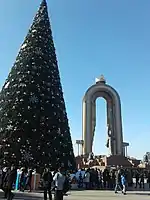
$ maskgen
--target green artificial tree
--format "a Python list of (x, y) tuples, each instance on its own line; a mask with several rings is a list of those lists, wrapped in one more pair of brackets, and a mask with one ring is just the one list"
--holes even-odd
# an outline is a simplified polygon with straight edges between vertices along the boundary
[(53, 170), (63, 165), (66, 168), (75, 167), (75, 163), (73, 149), (64, 100), (56, 56), (48, 14), (46, 1), (43, 0), (26, 37), (20, 49), (19, 53), (0, 94), (0, 140), (1, 164), (9, 165), (13, 163), (22, 166), (43, 167), (48, 164)]

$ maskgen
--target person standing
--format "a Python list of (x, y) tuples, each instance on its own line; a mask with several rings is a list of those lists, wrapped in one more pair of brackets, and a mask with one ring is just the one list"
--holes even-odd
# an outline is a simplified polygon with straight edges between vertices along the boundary
[(115, 188), (115, 193), (118, 193), (118, 188), (121, 192), (122, 191), (121, 184), (121, 173), (119, 169), (118, 169), (115, 174), (116, 185)]
[[(83, 180), (81, 171), (80, 170), (78, 181), (78, 188), (82, 188), (83, 186)], [(75, 177), (74, 178), (75, 180)]]
[(140, 179), (139, 184), (140, 188), (143, 188), (144, 190), (144, 172), (141, 172), (139, 177)]
[(45, 168), (42, 176), (43, 181), (44, 193), (44, 200), (47, 200), (47, 193), (48, 191), (49, 199), (50, 200), (52, 200), (51, 187), (51, 186), (53, 179), (52, 175), (48, 168)]
[(4, 168), (3, 172), (3, 176), (2, 189), (4, 192), (4, 196), (5, 200), (7, 197), (8, 189), (7, 184), (8, 186), (8, 177), (11, 171), (11, 169), (9, 168)]
[(25, 168), (22, 168), (21, 171), (21, 173), (19, 177), (19, 190), (23, 192), (24, 192), (25, 185), (26, 177), (26, 172)]
[(29, 191), (30, 193), (32, 188), (31, 187), (32, 176), (33, 170), (31, 169), (29, 169), (27, 174), (25, 186), (24, 190), (28, 188), (26, 187), (29, 187)]
[(6, 182), (7, 180), (6, 184), (7, 198), (7, 200), (12, 200), (14, 196), (15, 195), (11, 192), (13, 184), (16, 180), (17, 174), (17, 170), (15, 166), (12, 166), (11, 169), (10, 173), (9, 171), (7, 175), (7, 179)]
[(55, 191), (54, 198), (56, 200), (63, 200), (63, 196), (64, 186), (65, 180), (66, 178), (64, 174), (64, 170), (61, 166), (61, 169), (60, 167), (58, 171), (53, 178), (55, 187)]
[(85, 173), (84, 178), (84, 182), (86, 189), (90, 189), (90, 175), (91, 177), (89, 170), (89, 168)]
[(140, 174), (138, 170), (136, 170), (135, 174), (135, 178), (136, 182), (135, 185), (136, 183), (135, 188), (138, 188), (136, 187), (140, 184), (139, 183)]
[(3, 173), (2, 167), (0, 165), (0, 189), (2, 189), (2, 185)]
[(126, 195), (126, 181), (125, 174), (121, 174), (121, 183), (123, 188), (122, 191), (123, 194)]
[(147, 182), (150, 190), (150, 171), (148, 171), (147, 180)]

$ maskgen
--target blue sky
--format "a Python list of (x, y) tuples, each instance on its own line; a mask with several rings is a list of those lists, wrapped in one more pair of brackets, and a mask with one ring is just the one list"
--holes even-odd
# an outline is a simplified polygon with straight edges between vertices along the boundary
[[(47, 0), (49, 9), (54, 39), (59, 65), (66, 104), (73, 142), (75, 145), (75, 140), (81, 138), (82, 132), (82, 99), (87, 88), (93, 84), (96, 78), (102, 74), (106, 77), (107, 83), (113, 86), (120, 94), (122, 106), (123, 128), (124, 140), (130, 143), (129, 151), (129, 155), (141, 158), (145, 152), (149, 151), (150, 129), (150, 92), (149, 88), (150, 82), (150, 14), (149, 10), (150, 4), (149, 0), (142, 1), (140, 0), (128, 0), (124, 1), (116, 0), (111, 1), (105, 0), (62, 0)], [(0, 58), (1, 62), (0, 85), (3, 85), (8, 73), (14, 62), (21, 44), (27, 33), (29, 27), (40, 3), (40, 0), (28, 0), (24, 1), (16, 0), (11, 1), (1, 0), (0, 13)], [(106, 105), (104, 99), (100, 98), (97, 101), (97, 124), (94, 143), (94, 152), (98, 154), (108, 153), (105, 145), (107, 137), (106, 132)], [(76, 153), (77, 148), (74, 144)]]

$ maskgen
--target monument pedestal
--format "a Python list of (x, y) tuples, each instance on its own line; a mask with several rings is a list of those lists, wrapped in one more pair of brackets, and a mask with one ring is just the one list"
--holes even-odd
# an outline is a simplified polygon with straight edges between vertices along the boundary
[(105, 159), (104, 163), (105, 161), (105, 166), (115, 166), (113, 167), (119, 166), (128, 167), (132, 167), (132, 165), (130, 161), (129, 161), (127, 157), (120, 155), (112, 155), (108, 156), (107, 158), (107, 156), (103, 159)]
[(131, 162), (130, 162), (128, 158), (122, 155), (112, 155), (108, 156), (98, 155), (100, 156), (95, 156), (93, 160), (88, 160), (88, 157), (86, 156), (77, 156), (76, 159), (77, 168), (79, 169), (83, 168), (96, 167), (94, 166), (104, 167), (102, 168), (107, 167), (114, 167), (121, 166), (127, 168), (129, 168), (133, 166)]

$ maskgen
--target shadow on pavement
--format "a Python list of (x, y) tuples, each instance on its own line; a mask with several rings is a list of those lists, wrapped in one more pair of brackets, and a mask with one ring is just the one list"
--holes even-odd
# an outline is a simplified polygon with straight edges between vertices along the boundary
[(139, 193), (141, 192), (137, 193), (139, 192), (132, 193), (128, 192), (130, 193), (127, 192), (127, 194), (133, 195), (146, 196), (150, 196), (150, 193)]
[[(24, 199), (22, 200), (29, 199), (43, 199), (43, 197), (42, 196), (38, 196), (40, 195), (36, 193), (22, 193), (14, 192), (13, 190), (14, 196), (15, 194), (14, 199)], [(0, 193), (0, 199), (4, 199), (4, 194), (1, 190)]]

